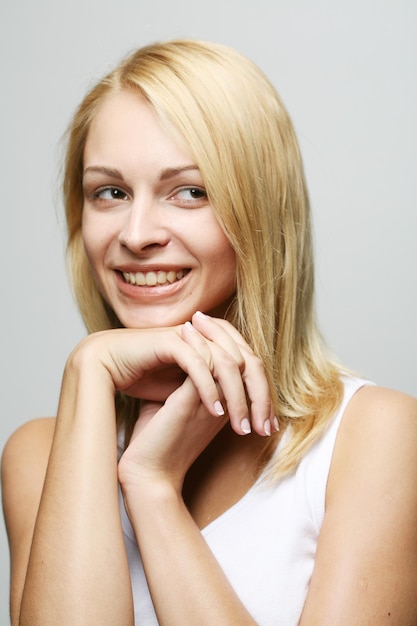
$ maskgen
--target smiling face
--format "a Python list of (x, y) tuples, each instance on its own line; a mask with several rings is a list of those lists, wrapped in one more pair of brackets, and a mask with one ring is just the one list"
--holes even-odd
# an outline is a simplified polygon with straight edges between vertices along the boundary
[(82, 231), (84, 244), (94, 278), (102, 295), (124, 326), (140, 328), (180, 324), (188, 320), (197, 309), (218, 316), (223, 316), (235, 291), (236, 275), (235, 256), (207, 198), (202, 177), (192, 158), (164, 130), (150, 105), (137, 93), (126, 90), (109, 95), (101, 106), (90, 127), (84, 153), (84, 201)]

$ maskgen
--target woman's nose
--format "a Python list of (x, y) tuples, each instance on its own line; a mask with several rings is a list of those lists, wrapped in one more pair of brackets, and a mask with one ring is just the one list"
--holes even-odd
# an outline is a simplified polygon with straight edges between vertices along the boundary
[(168, 242), (170, 238), (169, 230), (163, 216), (163, 208), (152, 200), (143, 198), (134, 200), (127, 209), (127, 213), (118, 238), (120, 244), (128, 249), (133, 253), (137, 254), (148, 248), (158, 246), (165, 246)]

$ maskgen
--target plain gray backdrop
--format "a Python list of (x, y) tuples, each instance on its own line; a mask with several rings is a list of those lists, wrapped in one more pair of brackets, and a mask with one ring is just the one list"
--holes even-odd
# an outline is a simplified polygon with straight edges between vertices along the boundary
[[(217, 41), (236, 47), (260, 65), (274, 83), (293, 117), (303, 152), (314, 214), (317, 266), (318, 311), (322, 329), (331, 347), (348, 366), (379, 383), (417, 395), (417, 290), (416, 286), (417, 248), (416, 186), (417, 180), (417, 3), (413, 0), (267, 0), (126, 0), (18, 1), (2, 0), (0, 7), (1, 119), (0, 164), (1, 190), (1, 392), (0, 447), (17, 426), (30, 418), (55, 414), (62, 370), (69, 351), (85, 334), (67, 283), (64, 256), (64, 230), (59, 194), (61, 138), (74, 109), (89, 86), (131, 49), (156, 40), (185, 36)], [(0, 524), (0, 624), (8, 624), (8, 554), (5, 530)]]

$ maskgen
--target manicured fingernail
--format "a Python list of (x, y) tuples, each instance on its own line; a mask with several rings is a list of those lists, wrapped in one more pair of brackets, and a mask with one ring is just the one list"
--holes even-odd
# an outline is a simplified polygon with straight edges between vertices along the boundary
[(196, 311), (196, 315), (202, 318), (208, 318), (209, 316), (200, 311)]
[(267, 436), (270, 436), (271, 434), (271, 423), (269, 419), (267, 419), (264, 423), (264, 431)]
[(224, 408), (219, 400), (217, 400), (214, 404), (214, 408), (217, 415), (222, 416), (225, 414)]
[(196, 329), (195, 329), (190, 321), (186, 321), (188, 322), (185, 322), (184, 326), (186, 326), (186, 327), (194, 332), (196, 332)]
[(249, 420), (246, 418), (244, 418), (241, 422), (240, 427), (241, 425), (241, 429), (244, 434), (248, 434), (251, 433), (251, 428)]
[(274, 417), (273, 420), (273, 424), (276, 432), (278, 432), (280, 430), (279, 423), (277, 417)]

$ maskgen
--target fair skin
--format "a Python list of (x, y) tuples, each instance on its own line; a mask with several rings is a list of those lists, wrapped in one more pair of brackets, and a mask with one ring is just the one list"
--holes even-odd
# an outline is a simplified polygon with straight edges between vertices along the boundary
[[(6, 447), (2, 460), (3, 498), (12, 556), (12, 625), (96, 624), (133, 626), (133, 615), (129, 576), (118, 511), (117, 482), (121, 483), (127, 511), (138, 541), (158, 620), (162, 624), (254, 624), (203, 539), (199, 530), (230, 507), (251, 487), (259, 472), (256, 459), (274, 423), (263, 367), (238, 332), (222, 318), (234, 290), (235, 257), (206, 197), (202, 179), (189, 154), (165, 132), (146, 103), (135, 94), (124, 92), (111, 96), (99, 110), (89, 134), (85, 155), (83, 236), (91, 267), (101, 292), (127, 329), (99, 333), (84, 339), (69, 357), (65, 370), (57, 419), (30, 422), (16, 432)], [(416, 622), (417, 553), (415, 479), (417, 472), (417, 408), (415, 400), (399, 393), (373, 387), (360, 389), (347, 407), (337, 441), (327, 488), (326, 509), (312, 580), (300, 626), (412, 625)], [(117, 464), (114, 395), (117, 388), (145, 400), (130, 443)], [(160, 286), (135, 284), (122, 273), (134, 274), (136, 283), (160, 281)], [(244, 437), (250, 417), (251, 434)]]
[[(169, 137), (146, 102), (135, 93), (123, 92), (107, 98), (93, 121), (85, 150), (84, 169), (85, 203), (83, 217), (83, 238), (92, 269), (101, 293), (110, 304), (125, 327), (138, 328), (173, 326), (188, 320), (204, 303), (205, 311), (222, 317), (225, 303), (235, 291), (235, 261), (233, 251), (215, 216), (207, 199), (201, 174), (189, 153)], [(152, 286), (130, 283), (123, 277), (127, 273), (137, 275)], [(183, 276), (179, 280), (174, 276), (178, 272)], [(158, 279), (159, 285), (152, 285)]]

